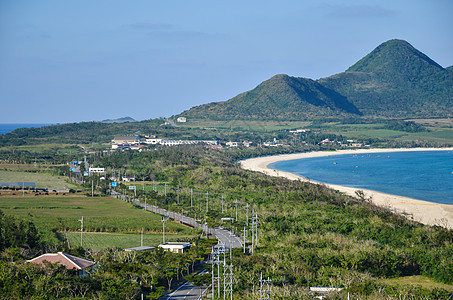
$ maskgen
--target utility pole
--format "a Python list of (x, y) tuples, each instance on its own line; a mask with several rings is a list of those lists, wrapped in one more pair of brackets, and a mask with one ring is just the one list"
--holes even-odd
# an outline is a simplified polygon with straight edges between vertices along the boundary
[(81, 230), (80, 228), (81, 234), (81, 247), (83, 247), (83, 227), (84, 217), (82, 216), (83, 217), (79, 220), (77, 221), (81, 222)]
[(93, 180), (92, 181), (92, 197), (94, 197), (94, 193)]
[(246, 251), (246, 237), (245, 239), (246, 233), (246, 228), (244, 225), (243, 234), (243, 251), (244, 255)]
[(135, 175), (134, 178), (134, 198), (136, 198), (136, 184)]
[(166, 218), (162, 217), (162, 221), (161, 221), (163, 225), (163, 245), (165, 242), (165, 219)]
[(258, 217), (256, 211), (254, 211), (252, 217), (252, 246), (251, 251), (253, 254), (254, 250), (254, 247), (257, 246), (258, 242)]
[(210, 193), (206, 192), (206, 213), (208, 213), (209, 209), (208, 201), (209, 199), (209, 194)]
[(222, 207), (222, 215), (224, 212), (224, 197), (222, 194), (222, 201), (221, 199)]
[(143, 248), (143, 229), (142, 227), (141, 236), (141, 245)]
[(247, 203), (245, 207), (246, 209), (246, 224), (248, 227), (248, 219), (249, 207), (250, 207), (248, 203)]
[(236, 223), (238, 219), (238, 213), (237, 208), (238, 202), (237, 198), (234, 202), (236, 211), (235, 220)]
[(164, 188), (164, 194), (166, 198), (167, 195), (167, 183), (165, 183)]
[(193, 190), (192, 187), (190, 191), (191, 193), (191, 209), (193, 205)]

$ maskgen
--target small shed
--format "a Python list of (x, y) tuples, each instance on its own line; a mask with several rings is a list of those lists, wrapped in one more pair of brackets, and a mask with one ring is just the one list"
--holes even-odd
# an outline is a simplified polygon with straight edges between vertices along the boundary
[(168, 243), (161, 244), (157, 247), (164, 249), (165, 251), (169, 251), (173, 253), (183, 253), (188, 249), (190, 248), (192, 244), (187, 242), (166, 242)]

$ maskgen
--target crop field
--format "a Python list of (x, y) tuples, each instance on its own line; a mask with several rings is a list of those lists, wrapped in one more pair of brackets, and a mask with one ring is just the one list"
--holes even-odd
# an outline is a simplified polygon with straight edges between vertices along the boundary
[(36, 172), (32, 172), (10, 171), (0, 170), (0, 181), (9, 181), (16, 182), (14, 181), (25, 182), (35, 182), (37, 187), (46, 188), (61, 189), (65, 189), (78, 188), (70, 183), (66, 182), (67, 177), (61, 176), (53, 176), (49, 174)]
[(1, 163), (0, 166), (0, 170), (11, 171), (29, 171), (46, 170), (50, 170), (48, 169), (53, 166), (48, 165), (36, 164), (38, 165), (30, 164), (17, 164)]
[(361, 124), (353, 124), (349, 125), (335, 126), (323, 128), (323, 132), (328, 133), (340, 135), (353, 138), (363, 137), (372, 138), (391, 138), (403, 136), (408, 134), (407, 132), (385, 129), (379, 128), (379, 125)]
[[(86, 248), (98, 250), (117, 247), (122, 249), (140, 246), (141, 244), (141, 233), (131, 234), (107, 233), (83, 233), (83, 246)], [(162, 234), (143, 234), (143, 245), (155, 247), (162, 243), (163, 239)], [(165, 242), (176, 241), (186, 241), (196, 235), (172, 234), (165, 234)], [(70, 246), (80, 246), (81, 236), (80, 232), (68, 232), (67, 236)], [(63, 235), (65, 234), (61, 233), (59, 234)]]
[(424, 132), (408, 132), (381, 128), (385, 124), (345, 124), (327, 123), (321, 125), (319, 128), (322, 132), (341, 135), (352, 138), (383, 138), (398, 139), (404, 141), (418, 141), (423, 140), (445, 144), (449, 144), (453, 143), (453, 129), (449, 128), (429, 127), (430, 131)]
[(41, 144), (13, 146), (0, 147), (0, 151), (27, 151), (33, 153), (40, 153), (46, 151), (46, 152), (53, 151), (59, 151), (60, 153), (73, 154), (79, 153), (83, 153), (83, 149), (77, 145), (70, 144), (45, 143)]
[(296, 121), (270, 121), (248, 120), (236, 120), (226, 121), (204, 120), (194, 120), (184, 124), (178, 124), (178, 126), (189, 127), (193, 128), (216, 129), (225, 129), (242, 130), (265, 131), (269, 131), (289, 129), (300, 128), (304, 128), (310, 125), (312, 122)]
[[(25, 220), (32, 220), (38, 228), (46, 229), (48, 231), (77, 231), (80, 227), (80, 220), (83, 215), (84, 219), (84, 227), (87, 232), (134, 233), (140, 232), (143, 229), (146, 234), (151, 233), (162, 233), (161, 216), (153, 213), (147, 212), (132, 205), (115, 198), (109, 197), (95, 197), (93, 198), (82, 195), (72, 195), (56, 196), (51, 195), (47, 196), (0, 196), (0, 209), (6, 214), (13, 215)], [(167, 234), (177, 233), (184, 234), (192, 234), (193, 230), (175, 223), (169, 222), (165, 224)]]
[(425, 276), (419, 275), (415, 275), (413, 276), (407, 276), (395, 278), (387, 279), (383, 279), (384, 283), (391, 285), (414, 286), (420, 286), (424, 288), (432, 289), (437, 288), (441, 289), (445, 289), (449, 291), (453, 291), (453, 285), (440, 283), (441, 282), (437, 282), (432, 279)]

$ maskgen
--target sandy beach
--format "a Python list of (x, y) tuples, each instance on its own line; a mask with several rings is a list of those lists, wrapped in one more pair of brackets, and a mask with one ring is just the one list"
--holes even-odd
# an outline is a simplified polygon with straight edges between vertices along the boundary
[[(409, 198), (407, 197), (392, 195), (370, 190), (361, 189), (364, 193), (366, 198), (370, 198), (377, 205), (385, 207), (398, 213), (405, 214), (410, 218), (416, 221), (429, 225), (437, 225), (453, 229), (453, 205), (441, 204)], [(301, 153), (253, 158), (244, 160), (240, 162), (242, 168), (263, 173), (272, 176), (279, 176), (294, 180), (308, 181), (305, 178), (291, 173), (269, 168), (269, 164), (280, 161), (307, 158), (326, 156), (349, 154), (360, 154), (381, 153), (398, 152), (421, 151), (453, 151), (453, 148), (406, 148), (402, 149), (367, 149), (349, 150), (327, 151)], [(330, 184), (324, 184), (331, 188), (345, 193), (352, 196), (356, 196), (355, 192), (360, 189)]]

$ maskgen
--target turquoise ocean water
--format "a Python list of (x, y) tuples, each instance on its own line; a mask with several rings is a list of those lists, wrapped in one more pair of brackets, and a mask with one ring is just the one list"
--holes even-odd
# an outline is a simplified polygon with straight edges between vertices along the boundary
[(348, 155), (339, 155), (324, 157), (300, 159), (273, 163), (269, 167), (306, 177), (312, 180), (326, 183), (366, 189), (438, 203), (453, 204), (453, 151), (419, 151), (415, 152), (401, 152), (366, 154)]

